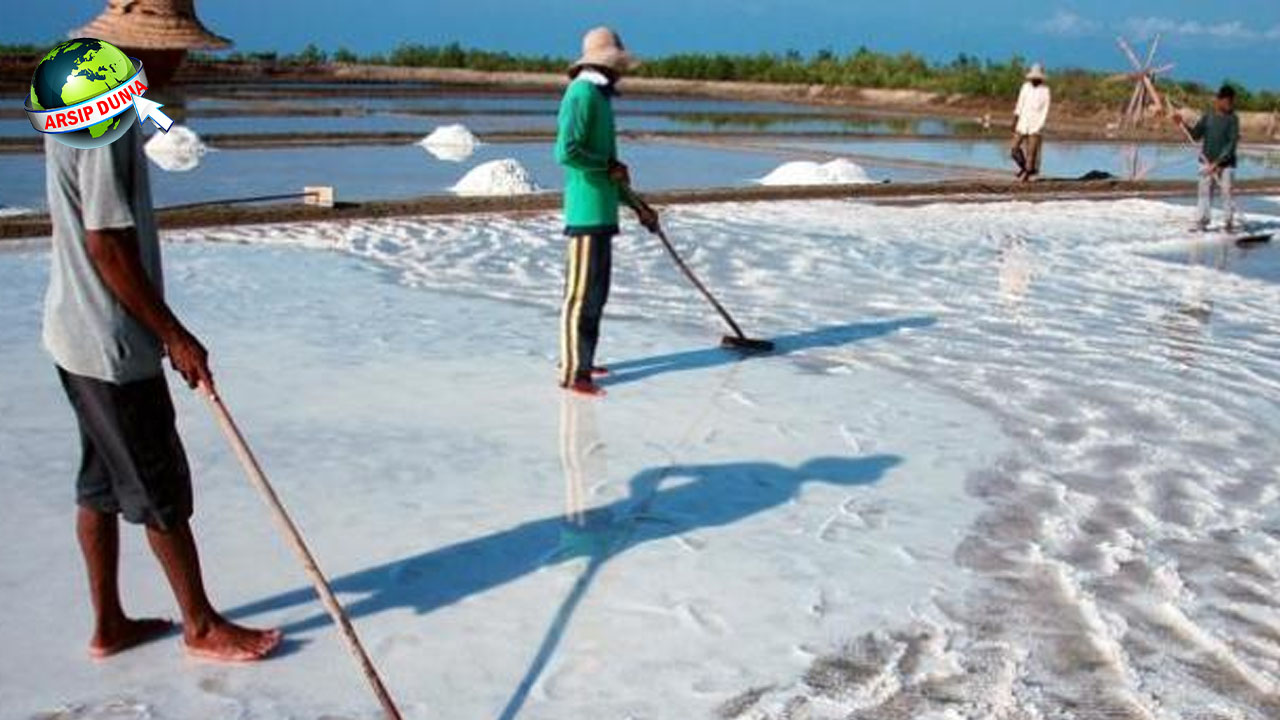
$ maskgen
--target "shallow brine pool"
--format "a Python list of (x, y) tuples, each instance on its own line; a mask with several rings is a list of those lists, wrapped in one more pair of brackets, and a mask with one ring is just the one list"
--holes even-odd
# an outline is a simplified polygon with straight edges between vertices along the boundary
[[(713, 347), (721, 329), (650, 239), (632, 231), (615, 241), (615, 291), (601, 349), (616, 373), (603, 402), (568, 402), (552, 385), (563, 249), (556, 216), (392, 220), (185, 231), (168, 236), (173, 302), (209, 340), (225, 394), (309, 534), (409, 717), (780, 717), (999, 717), (1268, 718), (1275, 714), (1280, 667), (1280, 477), (1279, 341), (1272, 330), (1280, 285), (1251, 276), (1154, 258), (1189, 225), (1187, 207), (1143, 201), (881, 207), (833, 201), (680, 207), (668, 213), (670, 236), (750, 333), (779, 340), (779, 354), (742, 361)], [(181, 393), (180, 412), (201, 483), (201, 523), (215, 596), (243, 619), (284, 624), (299, 643), (288, 656), (254, 669), (181, 666), (173, 645), (159, 644), (96, 670), (75, 658), (86, 631), (75, 547), (66, 527), (75, 438), (47, 362), (34, 346), (45, 261), (32, 252), (1, 255), (0, 454), (17, 459), (0, 470), (19, 522), (0, 525), (2, 580), (0, 646), (37, 648), (3, 655), (0, 692), (25, 714), (65, 707), (68, 717), (306, 716), (373, 717), (373, 706), (196, 400)], [(137, 543), (127, 552), (128, 588), (141, 610), (168, 608), (164, 589)]]

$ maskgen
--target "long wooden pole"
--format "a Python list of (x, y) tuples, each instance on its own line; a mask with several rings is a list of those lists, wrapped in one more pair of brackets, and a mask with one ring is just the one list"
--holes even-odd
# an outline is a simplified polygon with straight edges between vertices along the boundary
[[(1175, 109), (1174, 113), (1178, 119), (1178, 125), (1188, 143), (1192, 146), (1197, 148), (1200, 161), (1206, 168), (1213, 163), (1207, 156), (1182, 117), (1181, 113)], [(1217, 174), (1218, 173), (1213, 173), (1216, 180)]]
[[(685, 276), (710, 303), (721, 317), (729, 326), (738, 339), (743, 340), (748, 339), (739, 325), (686, 263), (677, 251), (666, 235), (664, 230), (659, 226), (653, 230), (668, 254)], [(652, 212), (652, 209), (643, 198), (627, 185), (622, 185), (621, 191), (630, 204), (638, 208), (644, 208)]]
[(216, 392), (203, 385), (202, 390), (217, 420), (250, 480), (262, 496), (289, 543), (296, 553), (328, 613), (338, 627), (347, 646), (368, 681), (388, 720), (401, 720), (401, 715), (359, 639), (346, 613), (334, 595), (330, 586), (296, 526), (286, 511), (228, 410)]

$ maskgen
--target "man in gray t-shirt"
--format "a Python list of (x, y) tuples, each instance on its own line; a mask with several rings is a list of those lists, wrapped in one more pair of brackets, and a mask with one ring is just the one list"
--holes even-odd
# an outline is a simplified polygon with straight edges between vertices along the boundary
[(117, 515), (146, 527), (147, 536), (181, 607), (184, 640), (188, 653), (213, 660), (245, 661), (263, 658), (281, 642), (279, 631), (249, 629), (226, 621), (212, 606), (205, 593), (189, 519), (193, 508), (188, 463), (175, 427), (174, 411), (160, 361), (165, 354), (190, 386), (214, 390), (205, 350), (177, 319), (164, 301), (161, 259), (140, 132), (137, 126), (110, 145), (96, 149), (74, 149), (45, 136), (48, 203), (53, 224), (51, 278), (46, 300), (43, 337), (79, 424), (82, 454), (77, 482), (77, 533), (88, 570), (90, 594), (95, 613), (95, 631), (89, 647), (91, 656), (103, 658), (168, 633), (168, 620), (130, 618), (124, 613), (117, 585), (119, 534)]
[(78, 150), (46, 137), (47, 194), (53, 223), (52, 266), (44, 313), (44, 343), (59, 367), (70, 373), (114, 383), (125, 383), (161, 375), (163, 349), (159, 338), (130, 313), (101, 279), (86, 241), (86, 232), (131, 229), (139, 262), (158, 299), (164, 298), (160, 248), (154, 220), (146, 162), (136, 162), (142, 133), (136, 128), (101, 150)]
[(1230, 85), (1223, 85), (1215, 98), (1213, 107), (1203, 113), (1195, 125), (1189, 125), (1181, 115), (1175, 112), (1172, 116), (1175, 124), (1181, 126), (1191, 139), (1202, 142), (1196, 230), (1207, 230), (1212, 220), (1212, 208), (1215, 186), (1221, 190), (1225, 217), (1225, 232), (1234, 232), (1237, 209), (1233, 193), (1240, 136), (1239, 118), (1235, 111), (1236, 90)]

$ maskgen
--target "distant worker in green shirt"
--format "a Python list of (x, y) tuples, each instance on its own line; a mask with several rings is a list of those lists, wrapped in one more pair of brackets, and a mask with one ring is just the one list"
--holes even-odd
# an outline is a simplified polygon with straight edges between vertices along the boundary
[[(560, 105), (555, 153), (557, 162), (565, 168), (564, 209), (568, 261), (561, 321), (560, 387), (589, 396), (605, 395), (595, 379), (608, 371), (594, 363), (602, 315), (609, 294), (613, 238), (619, 231), (620, 187), (630, 183), (629, 169), (617, 159), (616, 131), (612, 103), (618, 81), (635, 62), (616, 33), (607, 27), (593, 29), (584, 36), (582, 57), (569, 70), (571, 80)], [(634, 208), (642, 224), (651, 229), (658, 227), (658, 216), (649, 208)]]
[(1233, 195), (1233, 189), (1240, 132), (1239, 119), (1234, 108), (1236, 93), (1230, 85), (1224, 85), (1218, 92), (1212, 109), (1204, 113), (1194, 126), (1190, 126), (1178, 112), (1173, 114), (1173, 121), (1182, 128), (1195, 140), (1202, 141), (1197, 229), (1201, 231), (1207, 230), (1211, 221), (1214, 186), (1221, 188), (1226, 219), (1225, 231), (1232, 232), (1235, 228), (1236, 207)]

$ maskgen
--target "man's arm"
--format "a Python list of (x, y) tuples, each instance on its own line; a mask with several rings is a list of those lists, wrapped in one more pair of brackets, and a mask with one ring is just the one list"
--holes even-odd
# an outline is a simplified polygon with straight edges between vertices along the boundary
[(1207, 130), (1208, 114), (1207, 112), (1201, 114), (1200, 118), (1194, 126), (1187, 126), (1191, 136), (1195, 140), (1202, 140)]
[(130, 314), (162, 341), (166, 348), (172, 365), (193, 389), (203, 383), (211, 392), (214, 387), (206, 350), (176, 318), (148, 276), (141, 262), (137, 239), (133, 228), (90, 230), (86, 232), (86, 250), (99, 276), (112, 294)]
[(1019, 121), (1021, 116), (1024, 112), (1027, 99), (1027, 86), (1024, 84), (1020, 90), (1018, 96), (1013, 114), (1013, 119), (1011, 129), (1016, 135)]
[(1226, 145), (1223, 150), (1214, 161), (1216, 167), (1224, 167), (1229, 158), (1233, 157), (1237, 153), (1240, 136), (1239, 119), (1234, 114), (1228, 128), (1228, 140)]
[(631, 187), (629, 181), (619, 183), (621, 200), (634, 211), (640, 224), (651, 232), (658, 233), (660, 225), (660, 218), (658, 212), (637, 195)]
[(558, 120), (558, 129), (555, 153), (557, 162), (564, 166), (580, 170), (608, 171), (613, 165), (611, 158), (591, 151), (587, 146), (586, 141), (591, 114), (590, 99), (571, 89), (565, 99)]

